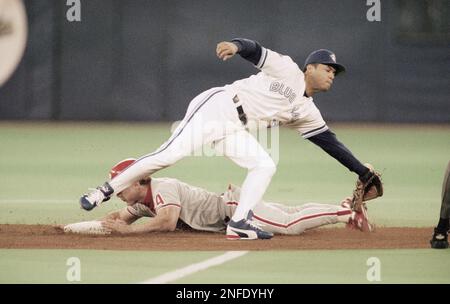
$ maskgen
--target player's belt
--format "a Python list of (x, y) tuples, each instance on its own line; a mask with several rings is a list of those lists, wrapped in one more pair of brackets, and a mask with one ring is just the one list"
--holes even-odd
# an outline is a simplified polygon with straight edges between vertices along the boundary
[(243, 109), (242, 104), (241, 106), (240, 101), (237, 95), (236, 94), (233, 98), (233, 102), (237, 105), (236, 109), (237, 109), (239, 119), (245, 126), (247, 123), (247, 116)]

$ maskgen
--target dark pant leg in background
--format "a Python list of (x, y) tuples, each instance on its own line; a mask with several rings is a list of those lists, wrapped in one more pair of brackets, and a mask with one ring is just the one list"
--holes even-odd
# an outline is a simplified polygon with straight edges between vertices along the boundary
[(440, 218), (449, 220), (450, 218), (450, 162), (449, 160), (445, 174), (443, 183), (442, 188), (442, 202), (440, 214)]

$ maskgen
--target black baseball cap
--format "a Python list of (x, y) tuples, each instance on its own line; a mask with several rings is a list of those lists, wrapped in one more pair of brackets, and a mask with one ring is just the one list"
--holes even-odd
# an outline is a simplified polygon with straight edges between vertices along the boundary
[(303, 71), (306, 71), (306, 66), (309, 64), (313, 64), (317, 63), (332, 66), (336, 71), (335, 73), (336, 75), (346, 70), (344, 66), (343, 65), (336, 62), (336, 58), (335, 54), (331, 51), (326, 49), (320, 49), (310, 53), (306, 59), (304, 64)]

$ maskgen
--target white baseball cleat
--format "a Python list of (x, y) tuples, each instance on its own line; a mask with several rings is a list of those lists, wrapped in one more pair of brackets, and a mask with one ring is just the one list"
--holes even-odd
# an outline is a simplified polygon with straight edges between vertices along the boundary
[(352, 197), (347, 197), (343, 199), (340, 204), (343, 208), (352, 209), (353, 206), (353, 202)]
[(371, 232), (374, 230), (374, 226), (369, 221), (366, 208), (365, 209), (365, 205), (361, 212), (355, 211), (353, 211), (352, 215), (347, 224), (346, 227), (352, 229), (357, 229), (363, 232)]
[(80, 204), (83, 209), (89, 211), (99, 205), (103, 202), (109, 200), (114, 191), (110, 185), (106, 182), (103, 186), (98, 187), (92, 191), (88, 194), (84, 194), (80, 199)]
[(372, 232), (375, 228), (373, 224), (369, 220), (367, 212), (367, 207), (364, 202), (362, 206), (359, 211), (355, 208), (354, 203), (352, 197), (347, 197), (341, 201), (341, 206), (344, 208), (350, 209), (353, 211), (352, 215), (347, 224), (346, 227), (352, 229), (357, 229), (364, 232)]

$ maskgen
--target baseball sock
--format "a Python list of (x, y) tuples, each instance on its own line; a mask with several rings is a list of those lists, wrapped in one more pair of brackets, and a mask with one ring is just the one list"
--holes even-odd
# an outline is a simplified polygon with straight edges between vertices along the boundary
[(258, 169), (249, 170), (248, 174), (245, 180), (241, 189), (240, 200), (239, 204), (234, 213), (231, 219), (236, 222), (243, 219), (247, 217), (248, 211), (253, 209), (256, 204), (261, 200), (274, 172), (270, 168), (268, 169), (263, 167)]

